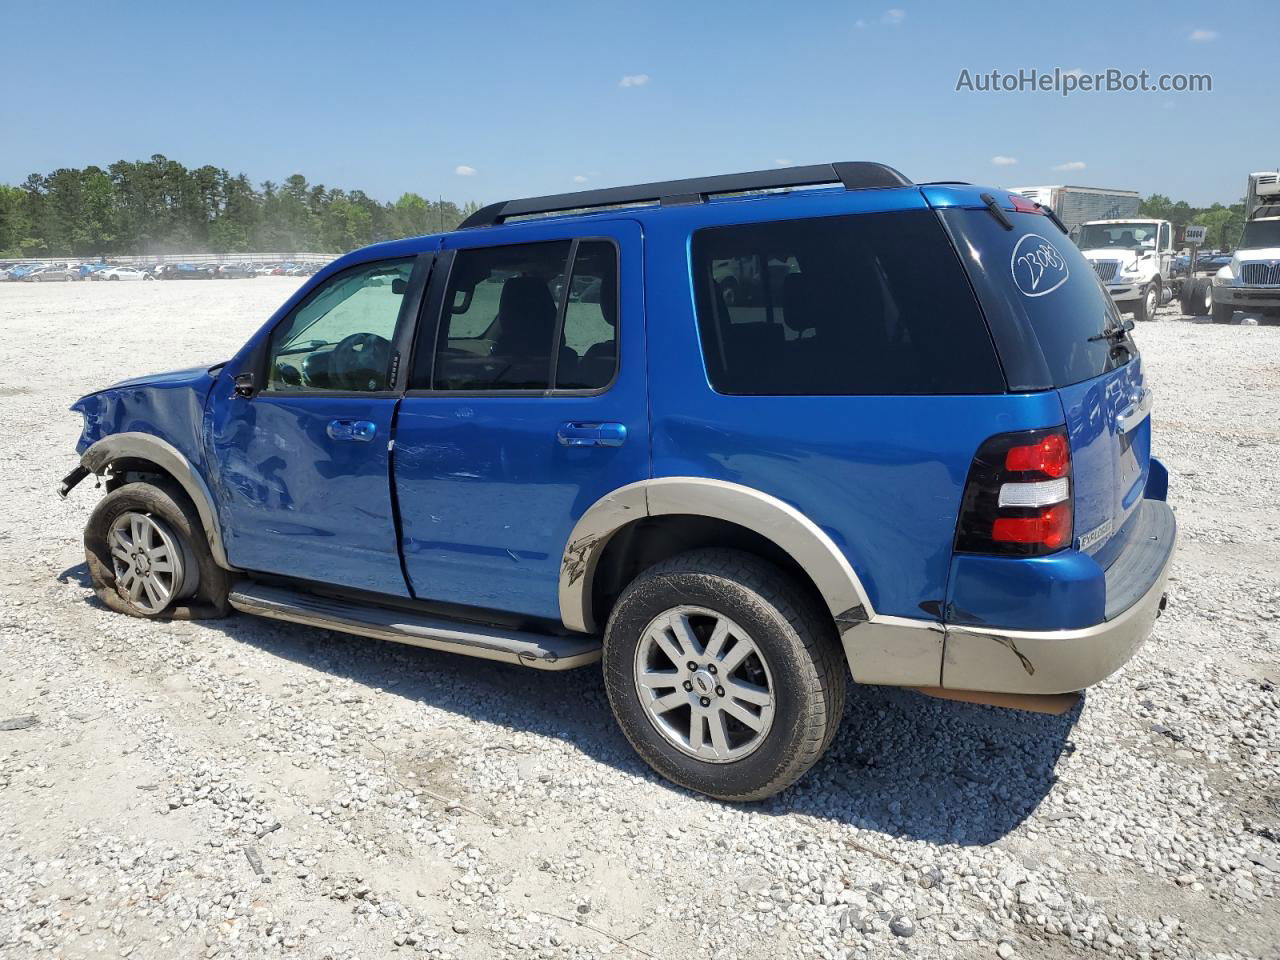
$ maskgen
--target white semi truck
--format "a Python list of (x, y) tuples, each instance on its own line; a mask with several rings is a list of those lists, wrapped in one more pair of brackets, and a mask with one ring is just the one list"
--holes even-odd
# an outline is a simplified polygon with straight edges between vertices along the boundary
[(1212, 281), (1212, 319), (1218, 323), (1231, 323), (1237, 311), (1261, 314), (1265, 318), (1273, 321), (1280, 318), (1280, 171), (1266, 171), (1249, 174), (1246, 196), (1246, 222), (1239, 242), (1230, 262), (1215, 274)]
[(1157, 308), (1172, 298), (1173, 246), (1173, 230), (1170, 221), (1132, 217), (1123, 219), (1109, 219), (1086, 222), (1073, 229), (1071, 237), (1092, 265), (1120, 312), (1132, 313), (1138, 322), (1153, 319)]

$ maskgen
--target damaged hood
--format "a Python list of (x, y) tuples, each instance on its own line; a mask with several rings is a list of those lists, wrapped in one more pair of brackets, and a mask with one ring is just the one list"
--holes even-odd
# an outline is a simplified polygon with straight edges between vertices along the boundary
[(153, 386), (174, 387), (196, 385), (203, 379), (212, 380), (223, 365), (222, 363), (211, 365), (204, 365), (177, 370), (129, 378), (101, 388), (83, 396), (77, 403), (93, 396), (121, 389)]

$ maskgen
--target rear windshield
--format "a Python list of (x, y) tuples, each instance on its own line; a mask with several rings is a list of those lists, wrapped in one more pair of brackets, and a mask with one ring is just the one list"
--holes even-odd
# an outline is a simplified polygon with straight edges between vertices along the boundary
[(1003, 393), (1005, 385), (991, 338), (957, 256), (933, 212), (923, 210), (759, 223), (702, 229), (693, 234), (692, 254), (698, 321), (709, 382), (718, 393), (740, 395), (846, 395)]
[(955, 239), (996, 341), (1011, 390), (1034, 390), (1064, 386), (1091, 379), (1116, 368), (1138, 354), (1128, 337), (1119, 343), (1100, 334), (1118, 329), (1122, 320), (1091, 265), (1076, 246), (1045, 217), (1039, 214), (1006, 212), (1013, 229), (1007, 229), (987, 210), (945, 209), (939, 214)]

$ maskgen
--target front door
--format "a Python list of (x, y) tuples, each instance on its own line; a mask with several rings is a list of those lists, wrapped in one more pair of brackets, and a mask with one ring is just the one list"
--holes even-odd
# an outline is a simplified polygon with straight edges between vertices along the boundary
[(412, 379), (398, 418), (394, 469), (406, 570), (416, 597), (558, 620), (558, 581), (563, 551), (576, 520), (597, 500), (617, 488), (649, 476), (640, 227), (631, 221), (592, 224), (592, 235), (576, 237), (564, 227), (537, 226), (470, 231), (445, 241), (452, 268), (433, 285), (432, 308), (422, 320)]
[[(277, 324), (259, 350), (263, 359), (255, 373), (259, 389), (250, 396), (218, 396), (211, 402), (210, 445), (220, 497), (220, 513), (229, 561), (238, 568), (402, 596), (408, 593), (400, 565), (390, 486), (390, 441), (398, 395), (394, 378), (415, 298), (405, 294), (421, 285), (413, 257), (360, 264), (325, 280)], [(419, 274), (429, 268), (427, 258), (416, 264)]]

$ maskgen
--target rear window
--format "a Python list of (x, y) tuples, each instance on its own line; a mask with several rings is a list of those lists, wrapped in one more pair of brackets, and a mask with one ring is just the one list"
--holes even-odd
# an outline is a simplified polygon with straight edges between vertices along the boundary
[(716, 392), (735, 395), (878, 395), (1002, 393), (1006, 387), (990, 336), (959, 260), (935, 215), (929, 211), (907, 211), (705, 228), (693, 234), (692, 255), (699, 328), (708, 377)]
[(1122, 365), (1138, 353), (1130, 339), (1117, 344), (1098, 335), (1117, 328), (1122, 320), (1091, 265), (1076, 246), (1041, 214), (1005, 212), (1014, 229), (1006, 229), (987, 210), (949, 209), (939, 212), (961, 251), (995, 339), (1011, 390), (1031, 390), (1065, 386), (1098, 376)]

